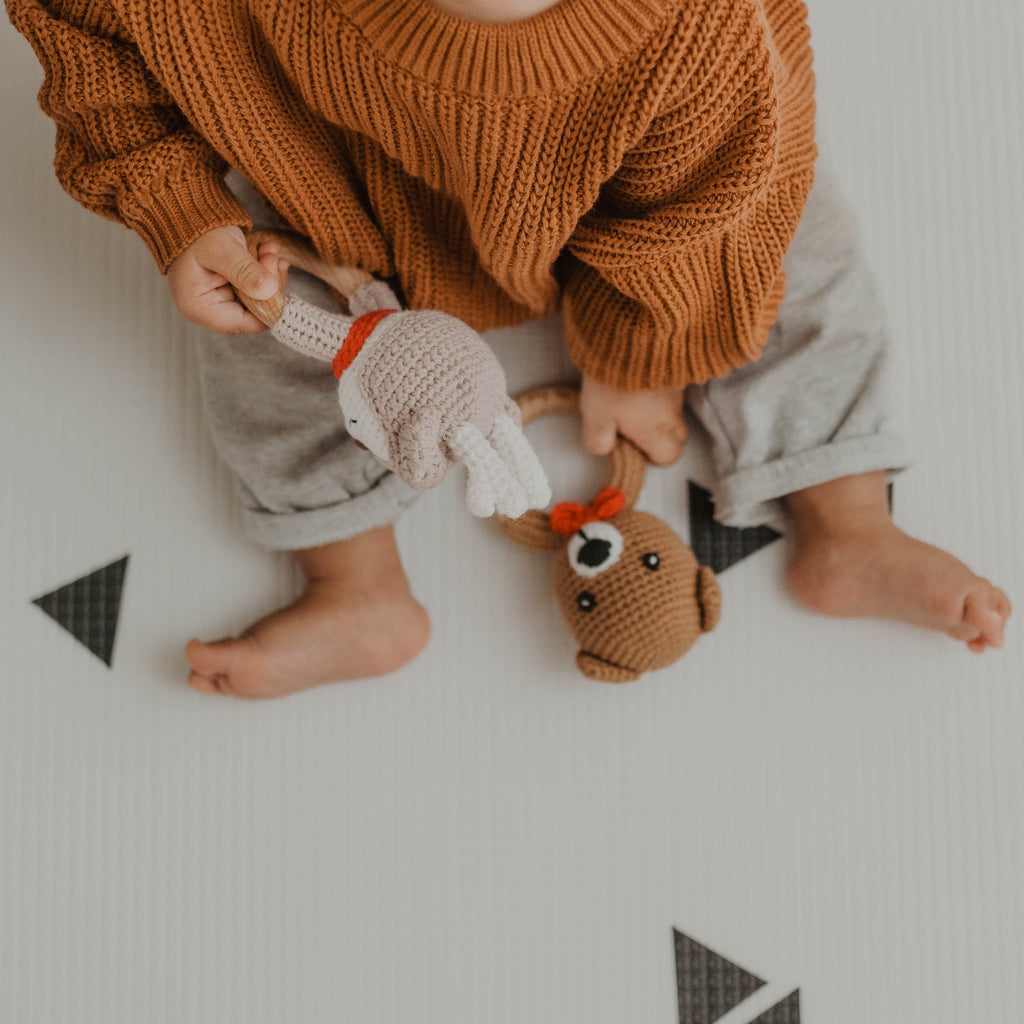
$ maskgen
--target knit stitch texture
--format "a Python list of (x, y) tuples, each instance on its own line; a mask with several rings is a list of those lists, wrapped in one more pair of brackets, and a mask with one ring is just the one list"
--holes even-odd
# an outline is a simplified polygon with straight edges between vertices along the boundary
[(802, 0), (566, 0), (523, 22), (488, 24), (461, 19), (416, 0), (5, 0), (13, 24), (29, 38), (46, 72), (39, 103), (57, 124), (55, 171), (66, 190), (86, 206), (137, 230), (163, 270), (204, 230), (250, 222), (222, 180), (228, 164), (238, 167), (296, 231), (309, 237), (323, 258), (400, 280), (409, 309), (440, 308), (480, 330), (552, 315), (562, 308), (569, 354), (585, 374), (630, 389), (681, 386), (725, 373), (759, 355), (784, 293), (782, 262), (810, 189), (815, 154), (812, 58)]
[[(279, 314), (251, 306), (279, 341), (306, 355), (330, 362), (339, 381), (338, 396), (349, 433), (410, 486), (421, 491), (439, 485), (451, 462), (461, 462), (467, 469), (467, 507), (475, 515), (488, 517), (496, 512), (514, 519), (546, 506), (552, 496), (542, 467), (521, 429), (519, 407), (507, 395), (504, 371), (485, 340), (463, 322), (438, 310), (399, 311), (394, 293), (383, 283), (373, 279), (359, 286), (348, 299), (355, 316), (326, 312), (295, 296), (286, 295)], [(300, 266), (308, 268), (311, 261), (294, 252)]]

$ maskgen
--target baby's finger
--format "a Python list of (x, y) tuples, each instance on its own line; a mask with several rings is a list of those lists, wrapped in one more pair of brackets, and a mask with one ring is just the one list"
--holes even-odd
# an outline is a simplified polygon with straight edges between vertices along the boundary
[(206, 306), (194, 317), (189, 318), (217, 333), (228, 335), (244, 335), (261, 333), (266, 330), (265, 325), (236, 300), (232, 292), (229, 298), (218, 297), (222, 299)]
[(687, 434), (685, 423), (681, 421), (646, 425), (635, 428), (623, 428), (623, 432), (647, 457), (650, 462), (656, 465), (671, 465), (681, 456)]
[[(251, 257), (243, 240), (218, 236), (203, 262), (206, 268), (221, 275), (236, 289), (255, 299), (265, 300), (271, 298), (278, 290), (278, 284), (272, 269)], [(276, 254), (268, 253), (266, 257), (268, 261), (275, 258)]]
[(279, 283), (279, 289), (282, 290), (286, 287), (290, 265), (287, 259), (283, 258), (278, 258), (277, 263), (276, 272)]
[(615, 420), (597, 415), (583, 412), (583, 443), (587, 451), (595, 455), (609, 455), (615, 446), (617, 436), (617, 424)]
[(259, 264), (272, 274), (276, 280), (278, 291), (283, 290), (287, 277), (288, 261), (280, 255), (279, 246), (276, 241), (261, 244), (260, 250)]

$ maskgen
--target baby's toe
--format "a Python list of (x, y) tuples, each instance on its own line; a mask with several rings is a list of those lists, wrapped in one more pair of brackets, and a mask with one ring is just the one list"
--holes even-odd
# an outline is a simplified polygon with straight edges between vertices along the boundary
[(220, 691), (220, 686), (216, 677), (213, 678), (202, 675), (196, 671), (192, 671), (189, 676), (187, 681), (189, 686), (201, 692), (211, 693)]
[(223, 640), (207, 643), (193, 637), (187, 644), (185, 650), (186, 657), (195, 673), (211, 679), (216, 675), (225, 671), (229, 660), (228, 656), (230, 651), (231, 640)]
[(986, 581), (980, 580), (978, 586), (968, 594), (964, 602), (962, 626), (971, 631), (968, 641), (968, 645), (972, 651), (984, 650), (986, 646), (1001, 647), (1003, 643), (1003, 628), (1010, 611), (1009, 600), (1003, 592)]
[(247, 675), (245, 668), (247, 642), (243, 640), (229, 639), (206, 643), (193, 639), (186, 646), (186, 656), (192, 668), (188, 683), (200, 692), (213, 692), (237, 694), (239, 680)]

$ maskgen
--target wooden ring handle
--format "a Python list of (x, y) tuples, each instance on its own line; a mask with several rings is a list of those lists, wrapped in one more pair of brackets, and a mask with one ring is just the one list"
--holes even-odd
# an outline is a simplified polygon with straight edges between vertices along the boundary
[[(625, 494), (628, 507), (633, 505), (638, 497), (644, 481), (647, 464), (646, 456), (630, 441), (620, 435), (609, 457), (609, 464), (603, 487), (617, 488)], [(567, 385), (554, 385), (535, 388), (519, 395), (516, 400), (520, 409), (524, 426), (544, 415), (561, 414), (579, 414), (580, 391), (578, 387)], [(565, 539), (550, 530), (548, 513), (537, 510), (529, 510), (517, 520), (500, 517), (503, 533), (513, 541), (535, 549), (550, 550), (562, 545)]]

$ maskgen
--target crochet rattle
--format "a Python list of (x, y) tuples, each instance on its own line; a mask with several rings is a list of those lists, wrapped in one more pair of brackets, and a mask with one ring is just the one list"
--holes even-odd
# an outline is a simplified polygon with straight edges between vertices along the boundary
[(348, 300), (349, 315), (327, 312), (295, 296), (279, 294), (266, 301), (239, 294), (241, 302), (269, 328), (274, 337), (299, 352), (331, 363), (339, 381), (338, 396), (349, 434), (415, 490), (427, 490), (440, 484), (451, 462), (462, 462), (467, 468), (467, 505), (471, 513), (484, 518), (497, 512), (513, 518), (546, 505), (552, 496), (541, 465), (521, 430), (520, 409), (508, 395), (503, 369), (480, 335), (454, 317), (435, 310), (403, 310), (389, 286), (357, 268), (330, 266), (296, 236), (275, 232), (251, 232), (247, 244), (257, 259), (260, 244), (274, 239), (288, 262), (322, 279)]
[[(533, 510), (517, 519), (502, 519), (502, 530), (511, 540), (538, 550), (564, 549), (555, 566), (555, 588), (559, 605), (579, 648), (575, 661), (582, 674), (598, 681), (621, 682), (636, 680), (643, 672), (666, 667), (682, 657), (702, 634), (714, 628), (720, 617), (721, 591), (712, 569), (699, 565), (690, 548), (660, 519), (632, 507), (642, 487), (647, 462), (640, 450), (621, 436), (612, 452), (605, 485), (590, 504), (560, 503), (548, 514)], [(579, 394), (576, 388), (557, 386), (534, 389), (518, 397), (524, 425), (545, 414), (579, 412)]]

